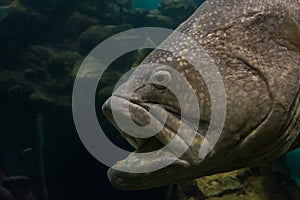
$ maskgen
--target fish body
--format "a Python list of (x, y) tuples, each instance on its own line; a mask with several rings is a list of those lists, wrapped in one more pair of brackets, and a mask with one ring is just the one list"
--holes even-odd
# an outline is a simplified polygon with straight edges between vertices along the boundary
[[(108, 172), (108, 176), (112, 184), (118, 188), (128, 190), (137, 190), (151, 188), (178, 182), (187, 179), (191, 179), (260, 164), (273, 160), (290, 150), (300, 146), (299, 134), (300, 130), (300, 34), (300, 0), (207, 0), (196, 11), (192, 16), (179, 26), (176, 30), (192, 38), (200, 44), (210, 56), (220, 72), (226, 93), (226, 116), (221, 135), (216, 144), (203, 159), (199, 160), (198, 153), (200, 149), (205, 143), (205, 136), (211, 122), (212, 114), (212, 100), (205, 80), (190, 63), (182, 57), (160, 49), (156, 49), (141, 63), (152, 63), (169, 66), (188, 80), (198, 100), (199, 109), (201, 114), (196, 135), (186, 152), (171, 164), (163, 168), (152, 172), (138, 173), (123, 172), (113, 167)], [(160, 85), (160, 81), (168, 81), (176, 85), (176, 79), (172, 79), (174, 74), (167, 69), (150, 65), (146, 67), (139, 66), (128, 81), (113, 93), (112, 97), (103, 105), (103, 112), (118, 129), (112, 114), (112, 101), (118, 102), (117, 114), (130, 118), (141, 126), (145, 126), (149, 123), (150, 107), (154, 105), (159, 105), (165, 109), (167, 114), (165, 126), (158, 134), (147, 139), (134, 137), (121, 131), (121, 133), (137, 150), (115, 165), (119, 167), (136, 168), (146, 168), (152, 164), (161, 164), (165, 158), (164, 152), (152, 159), (135, 161), (135, 153), (152, 151), (168, 144), (175, 137), (179, 126), (183, 123), (189, 126), (194, 123), (193, 116), (188, 115), (196, 108), (188, 105), (189, 95), (184, 96), (186, 112), (183, 112), (174, 94), (166, 87)], [(183, 47), (185, 43), (171, 36), (163, 43), (171, 49), (177, 49)], [(176, 148), (180, 148), (186, 142), (186, 138), (180, 138)], [(133, 95), (128, 95), (131, 90), (138, 83), (145, 83), (134, 91)], [(129, 105), (130, 115), (125, 115), (122, 110)], [(200, 58), (201, 54), (196, 54), (191, 57)], [(186, 119), (191, 123), (183, 122), (182, 116)], [(207, 67), (204, 61), (202, 66)], [(151, 83), (146, 83), (151, 78)]]

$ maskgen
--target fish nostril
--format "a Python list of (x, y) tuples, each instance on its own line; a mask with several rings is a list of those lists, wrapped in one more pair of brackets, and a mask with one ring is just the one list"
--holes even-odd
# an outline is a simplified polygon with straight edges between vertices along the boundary
[(145, 96), (146, 95), (142, 94), (140, 96), (141, 101), (145, 102), (143, 101), (145, 101)]

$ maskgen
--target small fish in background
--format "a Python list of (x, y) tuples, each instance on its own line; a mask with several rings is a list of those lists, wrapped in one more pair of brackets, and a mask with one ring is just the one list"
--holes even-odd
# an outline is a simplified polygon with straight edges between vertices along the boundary
[(23, 150), (22, 150), (17, 156), (15, 159), (14, 163), (17, 162), (22, 159), (22, 158), (27, 156), (31, 154), (33, 149), (31, 148), (27, 148)]
[(21, 152), (19, 155), (21, 156), (25, 156), (30, 154), (32, 152), (32, 148), (27, 148), (22, 151)]
[(0, 0), (0, 21), (1, 21), (7, 18), (7, 17), (11, 12), (16, 13), (20, 13), (26, 11), (26, 10), (20, 2), (20, 0)]

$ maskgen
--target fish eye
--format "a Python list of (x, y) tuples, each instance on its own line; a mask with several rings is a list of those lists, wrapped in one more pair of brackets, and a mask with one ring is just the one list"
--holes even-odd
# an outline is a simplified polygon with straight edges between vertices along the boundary
[(161, 70), (159, 71), (155, 71), (157, 72), (153, 73), (150, 79), (150, 83), (156, 88), (161, 90), (166, 89), (166, 85), (170, 83), (171, 81), (171, 76), (170, 72)]

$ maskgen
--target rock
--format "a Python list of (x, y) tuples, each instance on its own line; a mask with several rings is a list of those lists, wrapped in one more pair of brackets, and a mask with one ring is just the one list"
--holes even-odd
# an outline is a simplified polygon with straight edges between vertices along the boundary
[(52, 15), (55, 11), (56, 14), (68, 13), (75, 9), (78, 4), (79, 0), (68, 1), (54, 0), (49, 1), (47, 0), (22, 0), (22, 2), (25, 6), (29, 7), (34, 10), (37, 11), (49, 14), (51, 13)]
[(25, 69), (24, 74), (25, 79), (29, 80), (35, 83), (37, 83), (41, 80), (49, 80), (51, 79), (50, 75), (46, 70), (45, 68), (39, 67), (33, 67), (35, 68), (31, 68)]
[(65, 51), (46, 46), (31, 46), (27, 53), (23, 53), (22, 63), (27, 63), (24, 65), (19, 67), (18, 70), (12, 70), (4, 69), (0, 70), (0, 94), (6, 99), (11, 103), (15, 102), (17, 105), (24, 104), (28, 106), (28, 104), (35, 104), (38, 102), (42, 103), (43, 102), (47, 103), (51, 102), (55, 104), (66, 105), (70, 105), (71, 90), (72, 88), (73, 82), (71, 74), (76, 61), (81, 60), (81, 56), (75, 52)]
[(4, 20), (0, 22), (1, 29), (0, 34), (0, 40), (1, 46), (0, 50), (1, 58), (0, 64), (4, 67), (16, 67), (11, 65), (18, 65), (23, 52), (27, 49), (33, 41), (37, 42), (41, 42), (41, 40), (45, 41), (45, 35), (50, 34), (47, 31), (50, 25), (46, 23), (44, 16), (38, 13), (30, 11), (25, 10), (18, 13), (12, 13)]
[(97, 19), (83, 15), (82, 14), (78, 12), (74, 12), (69, 18), (67, 21), (64, 29), (66, 32), (65, 31), (66, 38), (72, 42), (78, 38), (81, 33), (91, 26), (97, 25), (99, 22)]
[(84, 32), (80, 35), (79, 40), (79, 50), (82, 55), (83, 53), (83, 55), (88, 53), (100, 43), (105, 39), (117, 33), (130, 29), (132, 27), (129, 25), (121, 25), (115, 26), (111, 25), (109, 26), (93, 26), (89, 28)]
[[(29, 178), (22, 176), (13, 176), (15, 177), (10, 177), (5, 180), (2, 184), (3, 187), (8, 190), (13, 194), (15, 200), (36, 200), (33, 196), (31, 186), (29, 179)], [(9, 193), (5, 193), (8, 195), (9, 195)]]
[[(48, 77), (59, 79), (70, 73), (73, 67), (77, 60), (81, 59), (81, 56), (77, 53), (76, 52), (64, 51), (50, 47), (44, 46), (31, 46), (30, 50), (27, 54), (26, 59), (27, 66), (26, 69), (31, 68), (31, 70), (38, 71), (36, 75), (42, 75), (41, 79)], [(43, 68), (44, 70), (40, 69)]]
[(107, 0), (98, 1), (90, 0), (86, 0), (84, 1), (79, 1), (77, 6), (75, 10), (76, 12), (80, 13), (85, 16), (91, 17), (92, 18), (103, 19), (103, 14), (102, 10), (106, 8), (105, 5)]
[(249, 173), (248, 170), (250, 169), (245, 169), (243, 170), (235, 171), (222, 174), (205, 177), (196, 180), (197, 185), (200, 190), (204, 195), (204, 196), (210, 198), (208, 197), (220, 196), (228, 191), (235, 191), (242, 190), (243, 186), (243, 185), (239, 180), (239, 176), (243, 176), (245, 173)]
[(0, 186), (0, 199), (3, 200), (15, 200), (11, 192), (5, 188), (4, 188)]
[(150, 13), (146, 15), (145, 26), (154, 27), (158, 27), (169, 28), (171, 29), (175, 27), (175, 23), (173, 19), (171, 17), (165, 16), (158, 12), (152, 11)]
[(29, 100), (31, 95), (33, 92), (33, 88), (26, 84), (24, 80), (21, 75), (4, 69), (0, 69), (0, 94), (2, 98), (1, 99), (3, 103), (8, 103), (13, 104), (19, 106), (25, 106), (29, 104)]
[[(133, 9), (133, 1), (131, 0), (115, 0), (115, 3), (119, 5), (120, 7), (128, 9)], [(113, 2), (111, 1), (110, 1), (108, 2)]]
[[(126, 15), (126, 12), (128, 12), (128, 10), (131, 10), (133, 5), (132, 4), (131, 0), (123, 0), (119, 1), (106, 1), (105, 6), (104, 8), (100, 8), (102, 11), (102, 9), (104, 10), (103, 17), (100, 19), (103, 19), (102, 24), (115, 24), (119, 25), (124, 24), (125, 19)], [(108, 11), (110, 12), (107, 12)]]
[(289, 179), (289, 171), (284, 162), (277, 160), (262, 167), (247, 168), (225, 173), (218, 174), (197, 179), (191, 182), (187, 182), (179, 184), (179, 199), (184, 200), (192, 199), (199, 200), (277, 200), (296, 199), (300, 199), (300, 190), (295, 183)]
[(170, 17), (172, 17), (174, 20), (176, 25), (180, 23), (184, 20), (188, 18), (196, 9), (197, 7), (195, 3), (191, 0), (162, 0), (162, 1), (159, 6), (158, 9), (162, 14), (163, 15)]
[(132, 24), (135, 27), (145, 26), (147, 15), (149, 12), (149, 11), (142, 9), (133, 9), (129, 10), (126, 10), (126, 13), (125, 20), (128, 24)]

